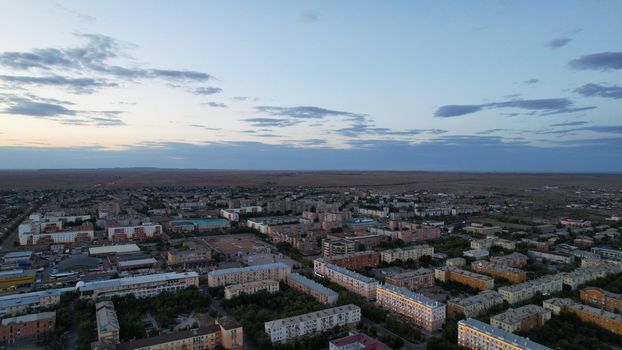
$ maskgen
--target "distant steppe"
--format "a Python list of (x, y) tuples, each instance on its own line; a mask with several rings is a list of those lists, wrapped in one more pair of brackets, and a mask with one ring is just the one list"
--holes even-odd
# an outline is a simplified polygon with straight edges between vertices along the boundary
[(114, 188), (132, 188), (150, 186), (211, 187), (280, 187), (313, 186), (332, 188), (380, 188), (398, 191), (409, 190), (450, 191), (505, 190), (517, 190), (555, 186), (568, 189), (577, 188), (588, 188), (610, 190), (622, 190), (622, 174), (598, 174), (490, 173), (406, 172), (361, 171), (251, 171), (217, 170), (149, 169), (132, 169), (44, 170), (0, 170), (0, 189), (21, 189)]

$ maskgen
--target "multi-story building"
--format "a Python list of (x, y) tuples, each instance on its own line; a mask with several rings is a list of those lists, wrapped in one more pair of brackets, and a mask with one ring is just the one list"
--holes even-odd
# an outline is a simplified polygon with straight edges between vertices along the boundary
[(501, 287), (498, 290), (502, 297), (511, 304), (518, 303), (530, 299), (535, 296), (537, 292), (547, 295), (553, 293), (562, 291), (563, 285), (562, 276), (558, 275), (547, 275), (537, 279), (514, 285)]
[(374, 299), (376, 296), (376, 289), (378, 285), (378, 281), (373, 278), (365, 276), (327, 262), (323, 259), (316, 259), (314, 262), (314, 273), (322, 277), (325, 277), (351, 291), (367, 299)]
[(484, 290), (494, 288), (494, 280), (492, 277), (457, 268), (449, 267), (441, 267), (435, 269), (435, 278), (442, 282), (455, 282), (467, 285), (473, 288)]
[(575, 258), (571, 255), (566, 253), (559, 252), (555, 252), (539, 250), (528, 250), (527, 255), (532, 258), (549, 262), (559, 263), (564, 264), (569, 264), (573, 262)]
[(159, 236), (162, 234), (162, 226), (158, 224), (146, 223), (141, 224), (143, 225), (133, 226), (128, 226), (108, 227), (108, 240), (116, 242), (124, 242), (129, 240), (138, 241)]
[(23, 338), (38, 338), (43, 334), (54, 330), (56, 318), (56, 312), (44, 312), (42, 313), (28, 314), (20, 316), (11, 317), (2, 319), (0, 325), (0, 343), (5, 344), (13, 344), (17, 340)]
[(379, 266), (380, 262), (380, 253), (373, 251), (361, 251), (353, 253), (344, 255), (334, 255), (325, 259), (338, 266), (351, 269), (360, 269), (368, 267), (375, 267)]
[(412, 292), (406, 289), (384, 284), (386, 285), (379, 285), (377, 289), (376, 303), (384, 308), (412, 319), (416, 324), (427, 331), (432, 332), (442, 327), (445, 322), (446, 316), (446, 305), (442, 303), (417, 293)]
[(470, 249), (472, 250), (467, 250), (463, 252), (463, 256), (478, 260), (484, 259), (489, 257), (489, 251), (485, 249)]
[(409, 270), (409, 271), (392, 274), (385, 278), (385, 283), (391, 285), (406, 289), (413, 290), (430, 287), (434, 286), (434, 271), (430, 269), (422, 268), (416, 270)]
[(119, 336), (120, 328), (113, 302), (111, 301), (103, 301), (96, 304), (96, 320), (98, 337), (98, 341), (102, 342), (107, 341), (114, 343), (119, 343)]
[(263, 280), (272, 280), (279, 281), (284, 280), (289, 273), (291, 273), (291, 266), (285, 263), (277, 262), (278, 263), (273, 263), (257, 265), (239, 268), (232, 268), (212, 271), (208, 273), (208, 287), (216, 287), (234, 284), (245, 283)]
[(203, 219), (182, 219), (172, 220), (168, 223), (168, 227), (174, 232), (202, 231), (214, 230), (219, 229), (225, 229), (230, 227), (230, 222), (224, 219), (220, 218), (207, 218)]
[(167, 333), (157, 336), (135, 340), (117, 345), (116, 350), (171, 350), (190, 349), (213, 350), (220, 346), (225, 349), (230, 350), (240, 350), (244, 348), (243, 343), (243, 329), (241, 325), (231, 320), (224, 321), (219, 319), (215, 324), (190, 330)]
[(0, 296), (0, 317), (3, 317), (7, 315), (14, 315), (24, 313), (30, 310), (32, 311), (36, 311), (42, 308), (45, 309), (57, 305), (60, 301), (61, 295), (67, 292), (74, 291), (75, 288), (68, 287), (70, 288), (50, 289), (41, 291), (15, 294), (9, 294)]
[(271, 231), (275, 226), (288, 225), (292, 224), (297, 225), (301, 219), (295, 216), (271, 216), (269, 217), (265, 217), (249, 218), (246, 222), (246, 226), (257, 230), (261, 233), (269, 236), (271, 235)]
[(491, 257), (490, 262), (498, 265), (502, 265), (510, 267), (519, 268), (527, 265), (528, 259), (526, 255), (519, 253), (513, 253), (508, 255)]
[(543, 306), (547, 309), (552, 311), (554, 314), (558, 314), (562, 312), (575, 313), (582, 321), (591, 322), (613, 333), (620, 335), (622, 335), (622, 315), (614, 313), (587, 305), (577, 303), (570, 299), (560, 298), (553, 298), (543, 302)]
[(461, 314), (467, 317), (476, 317), (484, 313), (494, 306), (502, 304), (504, 300), (498, 292), (490, 290), (484, 290), (477, 294), (463, 298), (457, 298), (449, 300), (447, 304), (447, 312), (448, 316), (453, 318)]
[(224, 291), (225, 299), (228, 300), (238, 296), (243, 293), (246, 294), (252, 294), (256, 293), (260, 291), (265, 291), (269, 293), (275, 293), (279, 291), (279, 282), (272, 280), (261, 280), (257, 281), (250, 282), (225, 286)]
[(249, 206), (247, 207), (233, 208), (225, 209), (221, 209), (220, 214), (224, 218), (232, 222), (236, 222), (240, 220), (240, 215), (245, 215), (259, 213), (263, 213), (263, 208), (260, 206)]
[(324, 257), (330, 257), (334, 255), (342, 255), (351, 254), (357, 251), (357, 247), (355, 242), (348, 240), (342, 239), (332, 240), (328, 240), (324, 239), (326, 240), (322, 240), (322, 251)]
[(171, 273), (165, 273), (146, 275), (142, 275), (115, 279), (86, 282), (82, 281), (78, 282), (76, 286), (76, 290), (83, 297), (88, 297), (95, 299), (104, 297), (121, 296), (131, 294), (138, 298), (155, 296), (163, 292), (175, 292), (193, 286), (198, 287), (199, 283), (199, 275), (195, 272), (189, 272), (179, 273), (173, 272)]
[(37, 219), (29, 219), (18, 226), (18, 237), (20, 245), (39, 245), (62, 244), (67, 244), (82, 241), (92, 241), (94, 237), (94, 228), (91, 223), (87, 222), (78, 226), (63, 227), (66, 221), (59, 220), (57, 221), (41, 221)]
[(610, 311), (615, 312), (622, 312), (622, 295), (620, 294), (612, 293), (600, 288), (596, 287), (585, 287), (580, 292), (580, 297), (582, 302), (586, 304)]
[(409, 247), (386, 250), (381, 252), (381, 260), (390, 263), (396, 260), (400, 260), (404, 262), (410, 259), (415, 261), (419, 260), (422, 256), (428, 256), (432, 257), (434, 254), (434, 248), (428, 245), (418, 245)]
[(513, 283), (519, 283), (523, 282), (527, 280), (527, 275), (525, 271), (516, 268), (510, 267), (503, 265), (499, 265), (485, 261), (476, 261), (471, 264), (471, 269), (475, 272), (487, 274), (494, 277), (501, 278), (505, 279)]
[(592, 225), (591, 221), (587, 220), (580, 220), (567, 218), (564, 218), (560, 219), (560, 224), (566, 227), (573, 228), (578, 228), (591, 227)]
[(449, 267), (458, 268), (464, 268), (466, 265), (466, 259), (465, 259), (461, 257), (457, 257), (455, 258), (450, 258), (445, 261), (445, 266)]
[(484, 235), (493, 235), (497, 233), (501, 233), (502, 231), (502, 227), (498, 226), (486, 226), (482, 224), (478, 223), (472, 223), (468, 226), (464, 227), (464, 231), (468, 233), (474, 233)]
[(173, 248), (168, 250), (167, 255), (167, 263), (171, 266), (180, 266), (184, 267), (202, 265), (212, 260), (212, 249), (203, 240), (191, 238), (183, 241), (181, 249)]
[(458, 345), (474, 350), (553, 350), (547, 347), (511, 333), (471, 318), (467, 318), (458, 322)]
[(272, 342), (273, 343), (282, 343), (329, 330), (339, 326), (349, 327), (357, 324), (361, 319), (361, 311), (359, 307), (352, 304), (346, 305), (309, 313), (291, 317), (265, 322), (264, 327)]
[(327, 304), (332, 304), (336, 302), (338, 298), (338, 293), (320, 284), (297, 273), (291, 273), (287, 276), (286, 281), (287, 285), (293, 288), (311, 296), (322, 303)]
[(591, 248), (591, 252), (596, 254), (600, 256), (601, 258), (605, 259), (622, 260), (622, 250), (618, 250), (605, 247), (593, 247), (595, 248)]
[(577, 269), (571, 272), (558, 274), (562, 277), (563, 284), (569, 286), (572, 290), (576, 290), (579, 286), (602, 277), (606, 277), (607, 275), (616, 274), (622, 272), (622, 266), (617, 264), (600, 264), (596, 266), (587, 268), (583, 267)]
[(524, 332), (537, 326), (541, 326), (551, 318), (551, 312), (548, 310), (536, 305), (530, 304), (514, 309), (510, 309), (502, 313), (495, 315), (490, 318), (490, 324), (494, 327), (502, 329), (508, 332)]
[(369, 336), (363, 333), (359, 333), (355, 334), (352, 334), (348, 336), (330, 341), (329, 344), (329, 350), (391, 350), (391, 348), (385, 344), (376, 339)]

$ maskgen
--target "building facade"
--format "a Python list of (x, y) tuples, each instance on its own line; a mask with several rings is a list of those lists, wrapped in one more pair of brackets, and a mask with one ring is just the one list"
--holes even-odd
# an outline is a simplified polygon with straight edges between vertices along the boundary
[(514, 309), (510, 309), (502, 313), (495, 315), (490, 318), (490, 322), (491, 326), (499, 328), (511, 333), (516, 332), (524, 332), (538, 326), (542, 326), (547, 321), (551, 319), (551, 312), (537, 305), (530, 304)]
[(42, 313), (28, 314), (20, 316), (11, 317), (2, 319), (0, 325), (0, 342), (3, 344), (13, 344), (17, 340), (24, 338), (37, 338), (43, 334), (54, 330), (56, 319), (56, 312), (44, 312)]
[(435, 278), (442, 282), (455, 282), (467, 285), (473, 288), (482, 290), (493, 289), (494, 287), (494, 280), (492, 277), (457, 268), (445, 267), (435, 268)]
[(449, 300), (447, 304), (447, 316), (453, 318), (463, 314), (466, 317), (476, 317), (486, 312), (494, 306), (502, 304), (504, 300), (498, 292), (490, 290), (484, 290), (477, 294), (463, 298), (457, 298)]
[(313, 297), (315, 299), (325, 304), (333, 304), (337, 301), (338, 297), (338, 293), (320, 284), (297, 273), (291, 273), (287, 276), (286, 281), (287, 285), (294, 289), (298, 290)]
[(404, 272), (389, 275), (385, 279), (385, 283), (391, 285), (402, 288), (405, 288), (410, 290), (414, 290), (422, 288), (426, 288), (434, 286), (435, 282), (434, 275), (434, 271), (430, 269), (422, 268), (415, 270), (411, 270)]
[(193, 286), (198, 287), (199, 283), (199, 276), (197, 272), (173, 273), (165, 273), (130, 277), (106, 280), (87, 282), (81, 281), (77, 283), (76, 290), (82, 297), (96, 299), (104, 297), (122, 296), (131, 294), (138, 298), (155, 296), (163, 292), (175, 292)]
[(314, 271), (316, 275), (327, 278), (352, 292), (370, 300), (376, 298), (376, 289), (378, 285), (378, 281), (373, 278), (368, 277), (330, 263), (328, 263), (323, 259), (316, 259), (314, 262)]
[(525, 338), (515, 335), (472, 318), (468, 318), (458, 322), (458, 345), (474, 350), (553, 350), (549, 348)]
[(432, 332), (442, 328), (446, 318), (446, 305), (440, 302), (431, 299), (421, 294), (415, 293), (406, 289), (384, 284), (386, 285), (379, 285), (377, 289), (376, 303), (383, 308), (410, 318), (419, 326), (427, 331)]
[(239, 268), (232, 268), (212, 271), (208, 273), (208, 287), (214, 287), (225, 286), (225, 285), (245, 283), (263, 280), (270, 280), (279, 281), (284, 280), (289, 273), (291, 273), (291, 265), (279, 262), (277, 263), (273, 263), (257, 265)]
[(275, 293), (279, 291), (279, 282), (272, 280), (261, 280), (257, 281), (244, 283), (225, 286), (224, 291), (225, 299), (228, 300), (238, 296), (243, 293), (246, 294), (254, 294), (260, 291), (265, 291), (269, 293)]

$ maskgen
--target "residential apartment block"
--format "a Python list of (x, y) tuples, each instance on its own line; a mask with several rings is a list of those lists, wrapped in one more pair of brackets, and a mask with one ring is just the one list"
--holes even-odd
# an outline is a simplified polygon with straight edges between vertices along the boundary
[(28, 314), (20, 316), (11, 317), (2, 319), (0, 323), (0, 343), (5, 344), (13, 344), (17, 340), (23, 338), (37, 338), (43, 334), (54, 330), (56, 319), (56, 312), (44, 312), (42, 313)]
[(612, 293), (600, 288), (596, 287), (586, 287), (580, 291), (580, 297), (582, 302), (589, 305), (610, 311), (615, 312), (622, 312), (622, 295), (620, 294)]
[(476, 261), (471, 264), (471, 268), (474, 272), (483, 273), (494, 277), (501, 278), (505, 279), (513, 283), (519, 283), (523, 282), (527, 280), (527, 275), (525, 271), (516, 268), (510, 267), (503, 265), (499, 265), (485, 261)]
[(275, 293), (279, 291), (279, 282), (272, 280), (259, 280), (261, 281), (256, 281), (244, 283), (225, 286), (224, 291), (225, 299), (228, 300), (238, 296), (243, 293), (246, 294), (254, 294), (260, 291), (265, 291), (269, 293)]
[(86, 282), (82, 281), (78, 282), (75, 289), (83, 297), (88, 297), (94, 299), (105, 297), (120, 296), (131, 294), (138, 298), (155, 296), (163, 292), (175, 292), (191, 286), (199, 287), (199, 275), (195, 272), (191, 272), (177, 273), (173, 272), (171, 273), (165, 273), (128, 277), (115, 279)]
[(566, 253), (558, 252), (553, 252), (541, 250), (528, 250), (527, 255), (532, 258), (549, 262), (564, 264), (569, 264), (573, 262), (575, 258), (571, 255)]
[(297, 273), (291, 273), (287, 276), (286, 281), (287, 285), (293, 288), (311, 296), (322, 303), (327, 304), (332, 304), (336, 302), (338, 298), (338, 293), (320, 284)]
[(74, 291), (76, 288), (68, 287), (69, 288), (52, 289), (34, 292), (14, 294), (9, 294), (0, 296), (0, 317), (3, 317), (7, 315), (14, 315), (24, 313), (29, 310), (36, 311), (42, 308), (49, 308), (56, 305), (60, 302), (61, 295), (67, 292)]
[(355, 253), (357, 251), (357, 247), (355, 242), (350, 240), (342, 239), (335, 240), (331, 240), (324, 239), (322, 242), (322, 251), (324, 257), (330, 257), (334, 255), (343, 255)]
[(562, 291), (563, 285), (562, 276), (558, 275), (547, 275), (537, 279), (514, 285), (501, 287), (498, 290), (502, 297), (511, 304), (513, 304), (530, 299), (538, 292), (540, 292), (544, 295)]
[(552, 350), (552, 349), (527, 339), (487, 324), (472, 318), (469, 318), (458, 322), (458, 345), (474, 350)]
[(103, 301), (96, 304), (96, 320), (98, 337), (98, 341), (102, 342), (107, 341), (114, 343), (114, 344), (119, 343), (119, 338), (120, 328), (116, 312), (112, 301)]
[(461, 314), (467, 317), (475, 317), (486, 312), (494, 306), (502, 304), (504, 300), (498, 292), (490, 290), (484, 290), (477, 294), (463, 298), (457, 298), (449, 300), (447, 304), (447, 312), (448, 316), (453, 318)]
[(373, 278), (368, 277), (330, 263), (328, 263), (323, 259), (316, 259), (314, 262), (314, 272), (321, 277), (325, 277), (338, 284), (344, 287), (352, 292), (362, 296), (367, 299), (374, 299), (376, 296), (376, 289), (378, 285), (378, 281)]
[(622, 266), (615, 264), (600, 264), (593, 267), (588, 268), (584, 267), (579, 268), (571, 272), (565, 273), (560, 273), (561, 277), (562, 275), (563, 284), (568, 285), (572, 290), (576, 290), (579, 286), (591, 281), (604, 277), (608, 275), (615, 274), (622, 272)]
[(434, 271), (430, 269), (422, 268), (415, 270), (411, 270), (404, 272), (392, 274), (385, 278), (385, 283), (391, 285), (412, 290), (423, 288), (431, 287), (435, 285), (434, 278)]
[(361, 311), (359, 307), (352, 304), (346, 305), (286, 318), (265, 322), (264, 326), (267, 333), (273, 343), (281, 343), (322, 332), (340, 326), (352, 326), (361, 321)]
[(359, 269), (369, 267), (375, 267), (379, 266), (380, 262), (380, 253), (373, 251), (361, 251), (353, 253), (344, 255), (334, 255), (325, 259), (338, 266), (351, 269)]
[(141, 224), (143, 225), (133, 226), (108, 227), (108, 240), (116, 242), (123, 242), (131, 240), (134, 241), (140, 241), (145, 239), (152, 238), (156, 237), (162, 234), (162, 226), (158, 224), (146, 223)]
[(415, 261), (419, 260), (422, 256), (428, 256), (432, 257), (434, 254), (434, 248), (428, 245), (418, 245), (414, 246), (402, 248), (398, 248), (387, 250), (381, 252), (381, 260), (390, 263), (396, 260), (400, 260), (404, 262), (410, 259)]
[(618, 335), (622, 335), (622, 315), (614, 313), (587, 305), (577, 303), (570, 299), (558, 298), (552, 298), (543, 302), (543, 306), (555, 314), (562, 312), (575, 313), (581, 320), (594, 323), (603, 328)]
[(449, 267), (441, 267), (435, 269), (435, 278), (442, 282), (447, 282), (451, 281), (467, 285), (473, 288), (484, 290), (494, 288), (494, 280), (492, 277), (457, 268)]
[(291, 266), (281, 262), (273, 263), (237, 268), (224, 269), (212, 271), (208, 273), (208, 287), (214, 287), (265, 280), (272, 280), (279, 281), (284, 280), (287, 275), (291, 272)]
[(421, 294), (412, 292), (406, 289), (384, 284), (386, 285), (379, 285), (377, 289), (376, 303), (380, 306), (384, 308), (412, 319), (417, 325), (430, 332), (440, 329), (445, 322), (446, 316), (446, 305), (440, 302), (431, 299)]
[(171, 266), (180, 266), (185, 267), (205, 264), (212, 259), (212, 249), (204, 241), (197, 239), (192, 239), (192, 238), (184, 241), (181, 248), (172, 248), (167, 251), (167, 264)]
[(591, 252), (596, 254), (600, 256), (601, 258), (605, 259), (622, 260), (622, 250), (618, 250), (604, 247), (593, 247), (595, 248), (591, 248)]
[(514, 309), (510, 309), (502, 313), (495, 315), (490, 318), (490, 324), (494, 327), (502, 329), (508, 332), (524, 332), (537, 326), (541, 326), (551, 318), (551, 311), (548, 310), (536, 305), (530, 304)]
[(498, 265), (502, 265), (510, 267), (519, 268), (527, 265), (528, 259), (526, 255), (519, 253), (512, 253), (512, 254), (500, 256), (491, 257), (490, 262)]

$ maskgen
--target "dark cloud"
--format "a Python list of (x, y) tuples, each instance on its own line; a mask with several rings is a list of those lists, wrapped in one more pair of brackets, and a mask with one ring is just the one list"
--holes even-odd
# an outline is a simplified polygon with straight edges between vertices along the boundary
[(228, 107), (227, 105), (223, 103), (211, 102), (205, 102), (207, 103), (202, 103), (202, 105), (205, 105), (216, 108), (224, 108)]
[(309, 139), (305, 140), (301, 140), (295, 141), (297, 143), (304, 146), (317, 146), (324, 145), (326, 144), (326, 140), (322, 139)]
[(199, 95), (210, 95), (217, 94), (222, 92), (222, 88), (212, 87), (199, 87), (192, 90), (190, 91), (193, 93)]
[(320, 14), (314, 11), (303, 11), (300, 15), (300, 19), (304, 22), (310, 23), (315, 22), (317, 22), (320, 18)]
[[(161, 79), (171, 82), (204, 82), (214, 78), (209, 73), (187, 70), (176, 70), (153, 68), (147, 68), (113, 65), (108, 62), (114, 59), (125, 58), (124, 52), (130, 45), (107, 36), (95, 34), (74, 34), (87, 42), (82, 46), (70, 48), (53, 48), (35, 49), (29, 52), (0, 52), (0, 66), (17, 70), (35, 70), (47, 73), (55, 73), (62, 72), (70, 76), (79, 76), (75, 78), (67, 78), (63, 83), (62, 78), (39, 80), (38, 84), (59, 85), (66, 85), (70, 87), (91, 82), (102, 82), (96, 75), (102, 75), (107, 77), (135, 81), (141, 79)], [(35, 83), (32, 76), (30, 80), (22, 76), (22, 83)]]
[(529, 85), (531, 85), (536, 84), (540, 82), (539, 79), (532, 78), (534, 79), (529, 79), (522, 82)]
[(565, 113), (570, 113), (594, 109), (597, 108), (593, 106), (585, 107), (574, 107), (574, 103), (570, 100), (565, 98), (553, 98), (551, 99), (517, 99), (506, 101), (496, 102), (478, 105), (450, 105), (442, 106), (435, 111), (435, 116), (443, 118), (455, 117), (473, 113), (487, 109), (515, 108), (530, 111), (534, 114), (542, 116)]
[(554, 38), (546, 42), (546, 46), (552, 49), (557, 49), (565, 46), (569, 44), (573, 39), (569, 37), (561, 37), (557, 38)]
[(37, 102), (24, 99), (16, 101), (13, 104), (1, 111), (1, 113), (8, 114), (24, 115), (28, 116), (41, 117), (70, 116), (76, 115), (78, 111), (68, 109), (61, 105), (41, 102)]
[[(8, 83), (29, 84), (43, 86), (51, 86), (68, 88), (70, 90), (76, 93), (91, 93), (103, 87), (113, 87), (119, 85), (102, 79), (84, 78), (71, 78), (54, 75), (52, 76), (24, 76), (0, 75), (0, 80)], [(16, 85), (12, 87), (14, 88), (20, 87)]]
[(284, 107), (274, 106), (258, 106), (254, 108), (260, 112), (269, 114), (275, 116), (279, 116), (292, 118), (311, 119), (320, 119), (331, 116), (339, 116), (355, 118), (359, 120), (366, 117), (363, 115), (354, 113), (332, 110), (318, 107), (310, 106)]
[(622, 87), (614, 85), (604, 85), (592, 83), (588, 83), (574, 90), (574, 92), (586, 97), (598, 97), (616, 99), (622, 99)]
[(208, 126), (197, 124), (192, 124), (188, 126), (204, 129), (211, 131), (216, 131), (223, 130), (220, 128), (208, 127)]
[(289, 119), (267, 118), (248, 118), (243, 120), (252, 125), (256, 127), (286, 127), (295, 125), (299, 123), (300, 121), (293, 120)]
[(582, 70), (601, 70), (599, 71), (617, 70), (622, 69), (622, 52), (601, 52), (603, 53), (598, 53), (586, 55), (574, 60), (570, 61), (570, 66), (575, 69)]
[(551, 124), (551, 127), (558, 127), (571, 126), (575, 126), (584, 125), (588, 123), (585, 121), (574, 121), (572, 122), (565, 122), (561, 123)]
[(579, 132), (585, 131), (599, 133), (605, 133), (622, 134), (622, 125), (617, 126), (590, 126), (575, 128), (555, 130), (550, 130), (538, 132), (540, 134), (576, 134)]
[(477, 132), (476, 134), (481, 135), (488, 135), (499, 132), (506, 131), (509, 129), (501, 128), (496, 128), (494, 129), (489, 129)]

